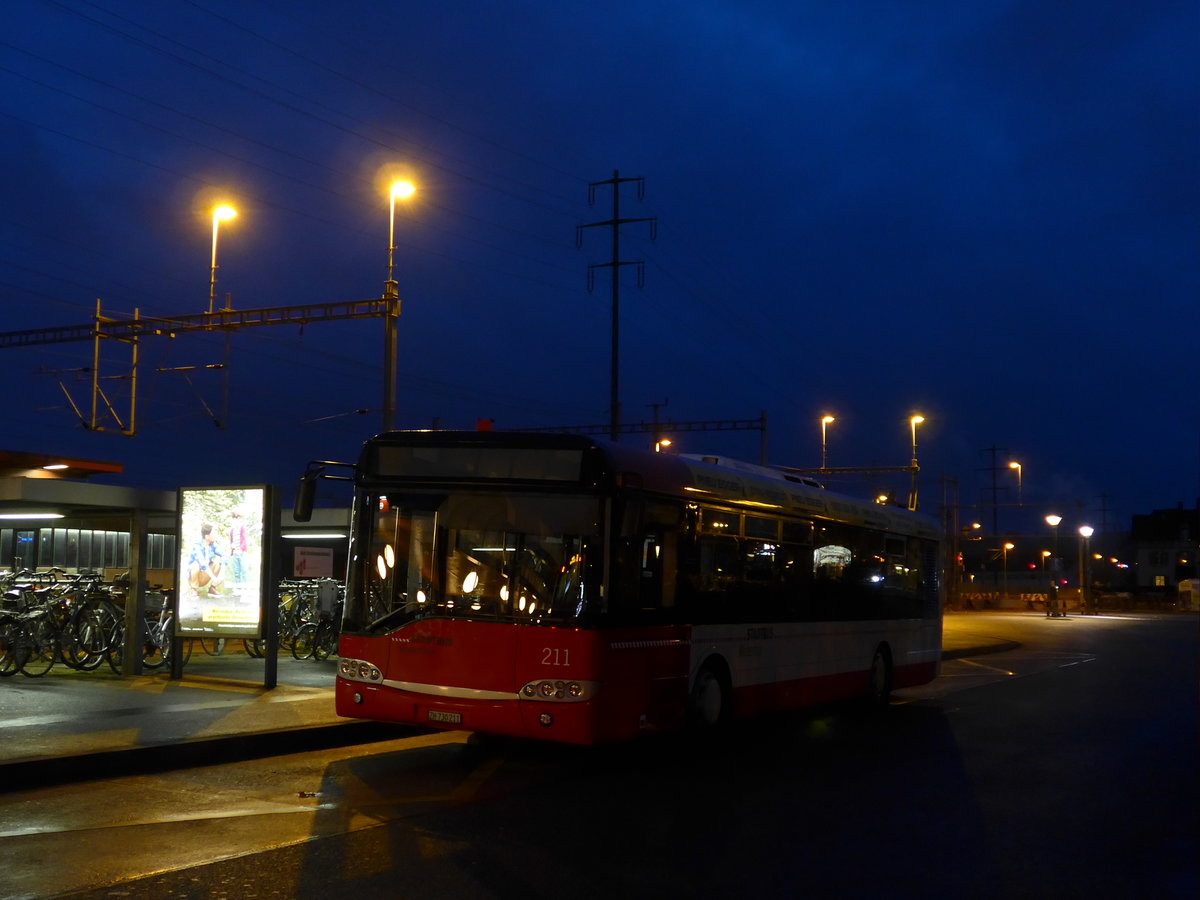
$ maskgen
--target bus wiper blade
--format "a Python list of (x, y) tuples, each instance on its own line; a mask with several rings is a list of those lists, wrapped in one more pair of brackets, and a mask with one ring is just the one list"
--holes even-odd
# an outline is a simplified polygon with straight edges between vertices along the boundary
[(390, 611), (367, 625), (367, 631), (372, 632), (389, 624), (396, 619), (401, 617), (407, 612), (403, 606)]

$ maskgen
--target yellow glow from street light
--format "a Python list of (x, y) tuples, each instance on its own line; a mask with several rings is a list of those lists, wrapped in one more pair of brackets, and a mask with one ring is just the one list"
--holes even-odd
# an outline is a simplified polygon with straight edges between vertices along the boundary
[(1063, 517), (1055, 514), (1050, 514), (1045, 517), (1045, 522), (1052, 527), (1057, 527), (1063, 519)]
[(826, 415), (821, 419), (822, 423), (827, 425), (836, 421), (835, 417), (831, 415)]
[(1084, 525), (1079, 527), (1079, 533), (1082, 537), (1086, 538), (1090, 538), (1094, 532), (1094, 528), (1088, 525)]
[(910, 423), (915, 426), (915, 425), (922, 424), (926, 419), (921, 415), (915, 415), (910, 418)]
[(393, 183), (390, 190), (392, 198), (397, 199), (406, 199), (414, 194), (416, 190), (415, 186), (410, 182), (401, 180)]
[(238, 214), (235, 208), (228, 205), (218, 205), (213, 212), (213, 218), (217, 221), (225, 221), (235, 218)]

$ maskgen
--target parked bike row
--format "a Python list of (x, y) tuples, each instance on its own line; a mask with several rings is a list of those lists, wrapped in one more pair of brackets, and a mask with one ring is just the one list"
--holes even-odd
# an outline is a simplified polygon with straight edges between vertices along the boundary
[[(106, 664), (115, 674), (122, 674), (127, 647), (125, 617), (126, 585), (105, 583), (99, 574), (73, 573), (54, 568), (36, 572), (27, 570), (0, 574), (0, 677), (21, 673), (28, 677), (43, 677), (59, 663), (75, 670), (92, 671)], [(342, 586), (331, 579), (285, 580), (279, 583), (279, 652), (288, 652), (297, 659), (325, 659), (336, 653), (342, 601)], [(185, 664), (198, 644), (204, 654), (221, 654), (233, 642), (216, 635), (173, 641), (175, 625), (175, 592), (157, 588), (146, 592), (145, 619), (140, 650), (143, 671), (168, 667), (176, 645)], [(263, 657), (269, 650), (265, 640), (242, 639), (243, 648), (250, 656)]]

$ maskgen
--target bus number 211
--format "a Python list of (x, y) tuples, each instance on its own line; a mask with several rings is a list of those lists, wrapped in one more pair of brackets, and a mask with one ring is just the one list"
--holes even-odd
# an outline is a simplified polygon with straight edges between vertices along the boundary
[(542, 665), (569, 667), (569, 649), (551, 648), (543, 648)]

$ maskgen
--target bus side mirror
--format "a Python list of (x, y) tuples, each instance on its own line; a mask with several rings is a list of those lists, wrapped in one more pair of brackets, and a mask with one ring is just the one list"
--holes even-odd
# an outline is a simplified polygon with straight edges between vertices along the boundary
[(307, 522), (311, 520), (316, 488), (316, 483), (324, 471), (323, 467), (311, 467), (304, 473), (299, 482), (297, 489), (293, 511), (293, 519), (298, 522)]

